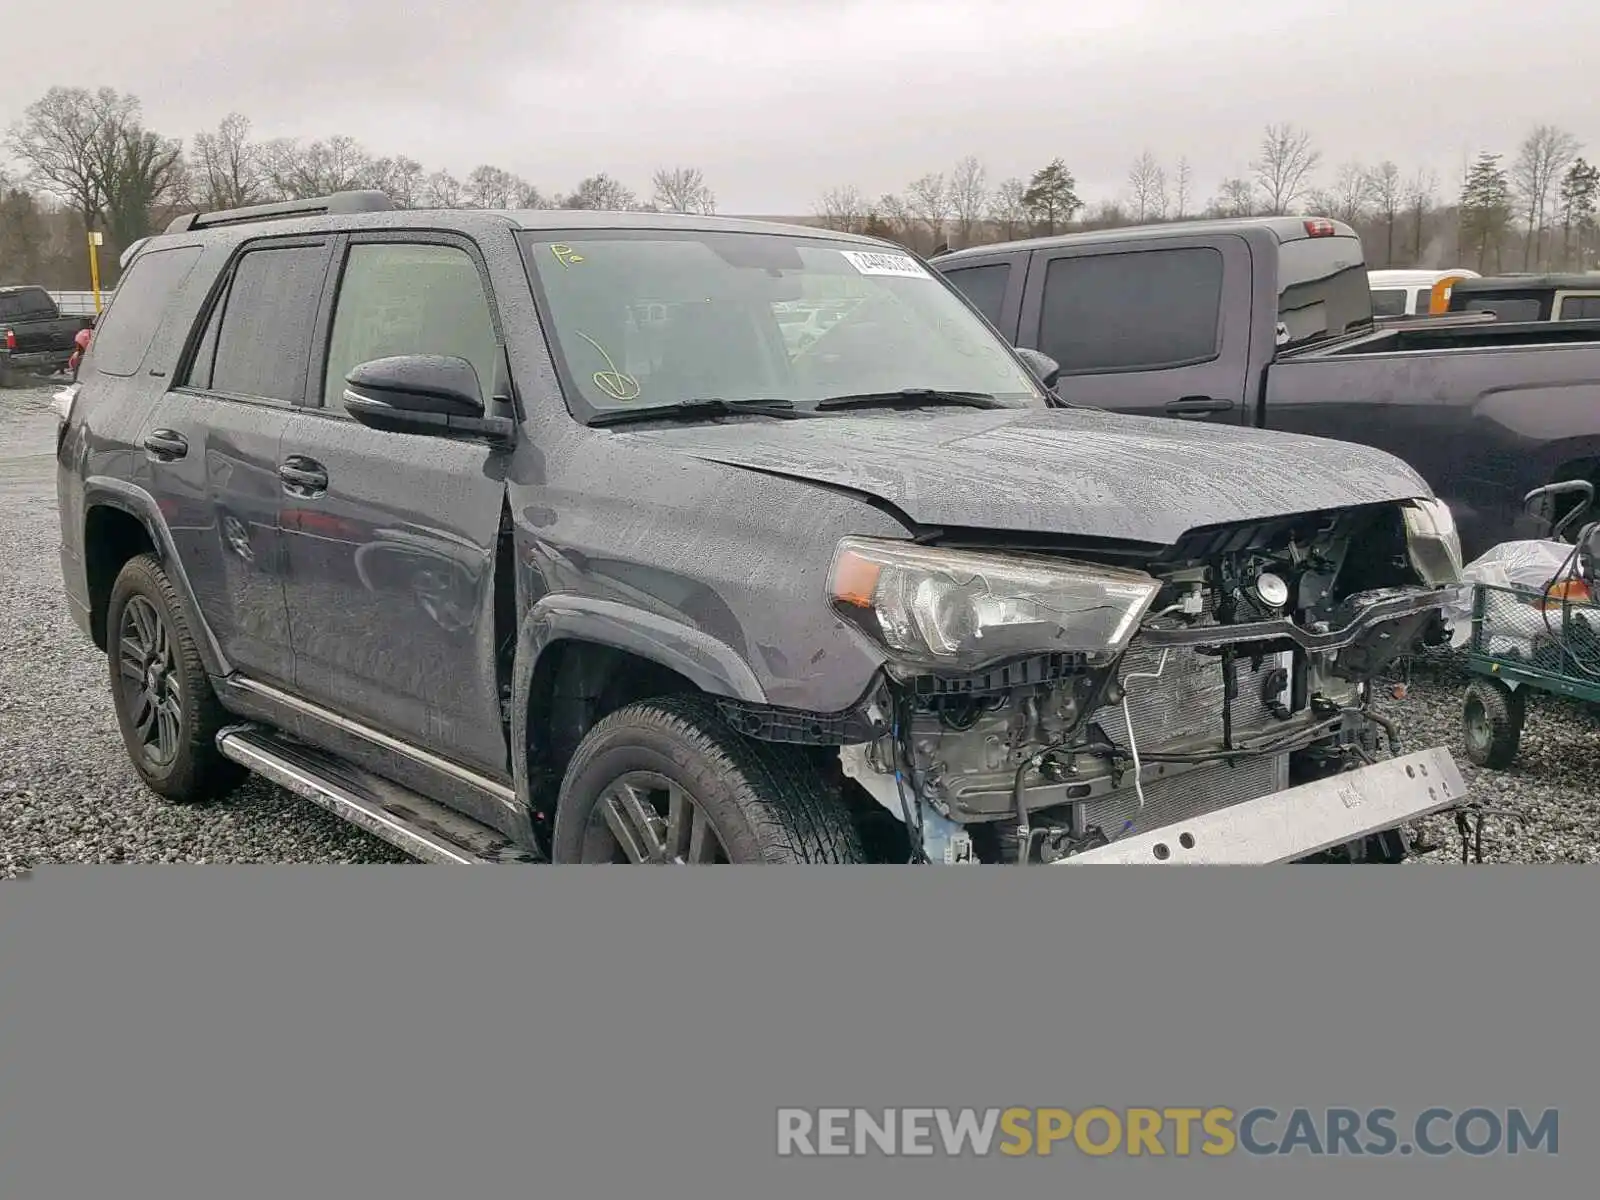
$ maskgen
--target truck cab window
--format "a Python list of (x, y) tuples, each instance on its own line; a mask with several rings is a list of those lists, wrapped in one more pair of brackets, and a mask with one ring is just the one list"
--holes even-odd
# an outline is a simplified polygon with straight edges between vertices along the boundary
[(1061, 364), (1063, 375), (1174, 368), (1208, 361), (1217, 355), (1223, 285), (1223, 255), (1210, 246), (1059, 257), (1049, 263), (1042, 299), (1038, 348)]
[(1371, 292), (1373, 315), (1378, 317), (1406, 315), (1407, 305), (1410, 294), (1406, 289), (1378, 289)]

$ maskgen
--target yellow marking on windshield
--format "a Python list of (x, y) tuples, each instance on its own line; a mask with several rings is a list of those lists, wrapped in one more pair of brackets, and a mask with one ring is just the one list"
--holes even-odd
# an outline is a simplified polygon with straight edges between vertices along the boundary
[(602, 356), (610, 370), (596, 372), (591, 376), (597, 387), (616, 400), (627, 401), (638, 398), (642, 393), (641, 385), (635, 378), (619, 370), (609, 354), (600, 344), (581, 331), (575, 331), (577, 335), (590, 344)]
[(550, 248), (553, 254), (564, 267), (569, 267), (573, 264), (585, 261), (583, 257), (574, 250), (569, 244), (552, 244)]

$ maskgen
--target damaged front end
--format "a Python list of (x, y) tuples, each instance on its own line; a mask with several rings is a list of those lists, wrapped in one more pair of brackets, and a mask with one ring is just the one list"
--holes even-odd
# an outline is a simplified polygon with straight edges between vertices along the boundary
[(1372, 681), (1396, 660), (1439, 636), (1444, 590), (1460, 573), (1460, 553), (1446, 507), (1428, 499), (1193, 531), (1175, 546), (1131, 566), (1077, 547), (1068, 554), (845, 539), (833, 564), (833, 606), (886, 649), (889, 663), (874, 715), (886, 735), (840, 750), (845, 775), (903, 822), (918, 861), (981, 863), (1399, 861), (1410, 852), (1402, 827), (1423, 816), (1455, 807), (1467, 798), (1459, 772), (1444, 747), (1403, 755), (1396, 728), (1372, 708)]

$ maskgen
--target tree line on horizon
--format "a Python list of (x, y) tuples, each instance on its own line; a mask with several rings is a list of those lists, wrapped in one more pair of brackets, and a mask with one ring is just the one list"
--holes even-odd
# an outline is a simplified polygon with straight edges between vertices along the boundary
[[(1431, 169), (1404, 170), (1392, 161), (1339, 163), (1329, 172), (1309, 130), (1287, 123), (1267, 124), (1244, 171), (1225, 178), (1202, 200), (1190, 162), (1181, 156), (1170, 168), (1151, 150), (1134, 159), (1119, 195), (1087, 203), (1065, 158), (1056, 156), (1028, 176), (992, 181), (980, 156), (967, 154), (949, 170), (925, 173), (900, 192), (870, 198), (852, 183), (822, 190), (808, 219), (822, 226), (885, 237), (920, 253), (1044, 234), (1210, 217), (1307, 213), (1343, 220), (1361, 232), (1370, 266), (1468, 266), (1481, 271), (1593, 268), (1600, 250), (1600, 171), (1583, 157), (1577, 136), (1547, 123), (1535, 126), (1510, 157), (1484, 149), (1447, 198)], [(461, 177), (402, 155), (377, 155), (350, 137), (254, 139), (249, 118), (236, 112), (185, 142), (146, 127), (138, 97), (108, 88), (54, 87), (4, 131), (11, 164), (0, 163), (0, 281), (79, 289), (89, 283), (85, 230), (103, 232), (102, 285), (114, 287), (119, 250), (182, 214), (371, 188), (385, 192), (400, 208), (550, 208), (715, 213), (716, 195), (698, 166), (663, 166), (640, 192), (605, 171), (581, 179), (567, 192), (547, 192), (506, 168), (483, 163)]]

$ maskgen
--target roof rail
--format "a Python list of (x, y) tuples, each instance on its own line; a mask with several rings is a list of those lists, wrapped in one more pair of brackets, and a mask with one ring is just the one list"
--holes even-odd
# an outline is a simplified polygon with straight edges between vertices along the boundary
[(252, 223), (258, 221), (316, 215), (336, 215), (393, 210), (395, 206), (387, 195), (379, 190), (337, 192), (326, 196), (257, 205), (207, 213), (188, 213), (175, 218), (165, 232), (171, 234), (223, 226)]

